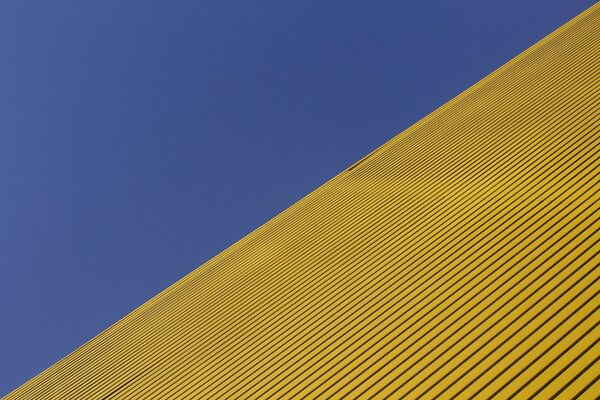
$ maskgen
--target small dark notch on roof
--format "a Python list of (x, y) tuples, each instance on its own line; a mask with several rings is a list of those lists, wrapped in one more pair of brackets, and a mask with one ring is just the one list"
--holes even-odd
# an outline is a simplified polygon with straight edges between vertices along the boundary
[(369, 158), (381, 149), (379, 148), (378, 148), (359, 160), (347, 169), (348, 172), (354, 169)]

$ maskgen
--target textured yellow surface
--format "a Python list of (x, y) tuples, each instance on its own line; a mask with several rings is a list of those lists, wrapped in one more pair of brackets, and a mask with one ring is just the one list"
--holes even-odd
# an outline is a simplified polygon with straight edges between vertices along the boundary
[(598, 296), (600, 272), (600, 155), (600, 8), (599, 4), (588, 10), (202, 266), (6, 397), (10, 399), (311, 398), (596, 398), (600, 395), (600, 300)]

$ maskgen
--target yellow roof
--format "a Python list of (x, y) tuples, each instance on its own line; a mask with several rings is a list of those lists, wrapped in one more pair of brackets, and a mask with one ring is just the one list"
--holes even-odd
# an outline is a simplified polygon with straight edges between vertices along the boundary
[(6, 397), (10, 399), (241, 398), (542, 398), (594, 398), (600, 394), (599, 298), (600, 160), (600, 5), (597, 4), (395, 138), (205, 264)]

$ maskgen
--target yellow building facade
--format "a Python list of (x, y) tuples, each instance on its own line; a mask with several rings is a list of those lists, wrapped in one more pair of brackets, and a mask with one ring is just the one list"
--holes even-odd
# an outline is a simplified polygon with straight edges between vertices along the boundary
[(273, 399), (277, 398), (450, 399), (598, 398), (600, 394), (600, 283), (600, 8), (597, 4), (411, 127), (161, 293), (45, 371), (8, 395), (5, 399)]

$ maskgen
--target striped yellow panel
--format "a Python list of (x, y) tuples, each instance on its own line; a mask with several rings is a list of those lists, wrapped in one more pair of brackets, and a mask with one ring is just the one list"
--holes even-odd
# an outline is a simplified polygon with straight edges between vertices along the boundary
[(600, 301), (598, 295), (600, 288), (600, 177), (600, 5), (597, 4), (220, 254), (6, 397), (11, 399), (162, 399), (383, 398), (504, 399), (597, 398), (600, 394)]

